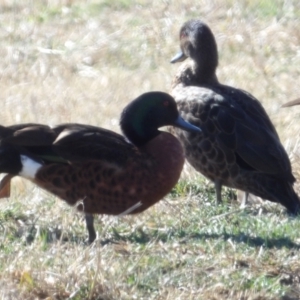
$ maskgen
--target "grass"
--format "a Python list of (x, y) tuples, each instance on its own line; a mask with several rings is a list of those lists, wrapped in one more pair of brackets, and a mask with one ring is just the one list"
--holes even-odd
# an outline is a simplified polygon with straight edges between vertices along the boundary
[[(188, 19), (201, 17), (210, 25), (216, 36), (220, 53), (219, 79), (224, 83), (247, 90), (260, 99), (275, 125), (292, 161), (295, 176), (300, 179), (299, 151), (300, 107), (281, 109), (281, 104), (299, 97), (299, 67), (300, 61), (299, 4), (296, 0), (215, 1), (101, 0), (83, 0), (28, 1), (0, 0), (0, 52), (1, 124), (6, 125), (22, 122), (38, 122), (52, 124), (75, 121), (105, 127), (119, 132), (118, 119), (122, 107), (143, 92), (154, 90), (168, 91), (177, 68), (168, 62), (178, 49), (178, 31), (181, 24)], [(84, 244), (87, 236), (83, 217), (61, 201), (25, 181), (14, 179), (11, 199), (1, 200), (0, 223), (0, 299), (156, 299), (256, 299), (275, 299), (288, 300), (300, 298), (300, 218), (290, 218), (279, 205), (257, 201), (244, 210), (239, 208), (234, 190), (224, 189), (223, 197), (226, 201), (221, 205), (216, 206), (213, 185), (186, 166), (181, 179), (169, 196), (147, 211), (137, 216), (114, 217), (100, 216), (96, 217), (97, 242), (91, 246)]]

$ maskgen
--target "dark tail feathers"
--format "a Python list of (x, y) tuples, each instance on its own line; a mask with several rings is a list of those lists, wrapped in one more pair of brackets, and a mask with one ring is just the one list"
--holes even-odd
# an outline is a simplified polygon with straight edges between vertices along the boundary
[(22, 170), (22, 166), (21, 162), (20, 153), (15, 147), (9, 146), (0, 146), (0, 173), (5, 173), (9, 174), (16, 175)]
[(278, 202), (284, 206), (285, 206), (288, 212), (293, 215), (297, 215), (300, 214), (300, 201), (299, 197), (296, 193), (293, 188), (293, 185), (290, 183), (286, 183), (280, 182), (282, 183), (278, 184), (277, 188), (274, 188), (274, 192), (278, 192)]

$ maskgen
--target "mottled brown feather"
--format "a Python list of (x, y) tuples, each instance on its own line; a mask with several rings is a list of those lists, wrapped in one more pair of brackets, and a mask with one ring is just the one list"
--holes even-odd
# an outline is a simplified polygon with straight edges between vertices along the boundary
[[(178, 180), (184, 163), (184, 158), (182, 148), (178, 140), (168, 133), (161, 133), (159, 136), (152, 140), (141, 149), (136, 149), (131, 145), (132, 151), (127, 152), (126, 160), (109, 162), (109, 160), (100, 161), (93, 158), (67, 164), (49, 164), (41, 169), (37, 174), (34, 183), (63, 199), (70, 205), (78, 205), (78, 209), (86, 213), (93, 213), (117, 215), (128, 209), (141, 200), (142, 205), (131, 213), (137, 213), (142, 211), (153, 205), (168, 193)], [(118, 145), (120, 154), (123, 150), (128, 151), (128, 143), (124, 142)]]

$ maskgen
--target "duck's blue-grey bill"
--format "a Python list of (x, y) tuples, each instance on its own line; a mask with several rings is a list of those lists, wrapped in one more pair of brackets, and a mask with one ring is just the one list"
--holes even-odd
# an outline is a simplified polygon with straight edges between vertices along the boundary
[(171, 59), (170, 63), (175, 63), (183, 61), (188, 57), (181, 51), (179, 52)]
[(186, 121), (181, 117), (179, 116), (175, 122), (174, 121), (174, 126), (178, 127), (187, 131), (193, 132), (197, 132), (199, 133), (203, 131), (198, 127), (191, 124)]

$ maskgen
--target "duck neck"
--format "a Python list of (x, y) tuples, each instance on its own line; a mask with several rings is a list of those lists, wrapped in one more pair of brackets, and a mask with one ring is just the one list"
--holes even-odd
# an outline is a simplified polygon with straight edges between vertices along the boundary
[(183, 65), (183, 67), (179, 68), (179, 71), (175, 77), (174, 81), (173, 82), (173, 89), (176, 85), (181, 84), (185, 86), (194, 86), (211, 85), (218, 84), (219, 82), (215, 72), (215, 68), (211, 69), (211, 68), (204, 65), (200, 65), (195, 63), (195, 61), (191, 60), (189, 60), (187, 64)]
[(191, 66), (191, 70), (195, 81), (199, 84), (214, 84), (218, 83), (218, 79), (216, 74), (217, 62), (214, 64), (207, 60), (201, 60), (200, 62), (192, 61)]
[(144, 146), (146, 144), (151, 140), (160, 134), (160, 130), (159, 132), (156, 128), (152, 128), (149, 124), (148, 128), (147, 126), (140, 127), (142, 128), (127, 125), (125, 128), (122, 128), (123, 133), (131, 143), (138, 147)]

